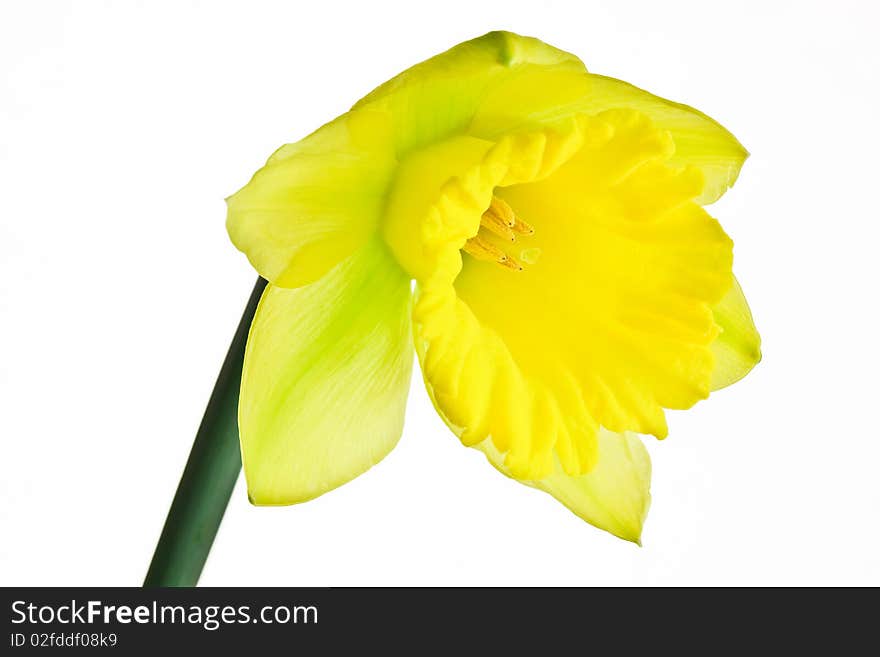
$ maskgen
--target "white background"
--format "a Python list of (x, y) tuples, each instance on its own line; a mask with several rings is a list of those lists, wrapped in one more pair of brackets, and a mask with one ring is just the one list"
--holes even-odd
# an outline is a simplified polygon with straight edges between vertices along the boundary
[(224, 197), (238, 189), (280, 143), (301, 138), (397, 71), (466, 39), (500, 27), (532, 35), (580, 55), (590, 69), (694, 105), (728, 126), (753, 153), (735, 189), (712, 210), (736, 241), (736, 266), (764, 339), (764, 360), (747, 379), (685, 413), (670, 413), (670, 439), (647, 442), (654, 461), (653, 504), (641, 549), (587, 526), (551, 498), (499, 476), (477, 452), (463, 448), (434, 414), (415, 375), (404, 435), (396, 451), (366, 475), (315, 501), (289, 508), (251, 508), (240, 480), (201, 581), (207, 585), (525, 585), (880, 584), (878, 380), (878, 220), (878, 10), (869, 2), (477, 2), (373, 2), (328, 2), (4, 2), (0, 11), (0, 431), (2, 442), (0, 585), (138, 585), (143, 578), (194, 434), (255, 275), (226, 237)]

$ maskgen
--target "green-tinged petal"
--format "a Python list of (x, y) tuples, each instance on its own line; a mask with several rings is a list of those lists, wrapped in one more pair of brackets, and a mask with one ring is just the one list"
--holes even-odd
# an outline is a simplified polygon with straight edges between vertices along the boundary
[(735, 279), (733, 285), (721, 301), (713, 307), (714, 318), (721, 331), (711, 346), (715, 361), (711, 384), (712, 390), (717, 390), (732, 384), (741, 379), (761, 360), (761, 338), (754, 324), (750, 310), (739, 283)]
[(663, 99), (622, 81), (600, 75), (588, 74), (582, 62), (575, 56), (535, 39), (506, 32), (494, 32), (466, 42), (409, 69), (378, 88), (359, 102), (357, 108), (373, 107), (385, 109), (394, 115), (394, 139), (398, 154), (404, 156), (412, 151), (453, 135), (465, 134), (477, 138), (494, 140), (513, 132), (533, 132), (553, 127), (579, 114), (595, 114), (611, 109), (638, 110), (649, 116), (657, 126), (671, 132), (677, 149), (670, 165), (696, 167), (704, 174), (705, 187), (697, 202), (708, 204), (718, 199), (735, 181), (748, 153), (732, 134), (711, 118), (688, 106)]
[[(651, 461), (648, 453), (639, 437), (632, 433), (618, 434), (602, 429), (599, 432), (599, 459), (592, 471), (585, 475), (575, 476), (566, 475), (560, 468), (553, 474), (539, 481), (520, 481), (525, 484), (542, 490), (552, 495), (583, 520), (618, 537), (640, 544), (642, 529), (650, 504)], [(512, 476), (504, 464), (503, 456), (489, 439), (477, 447), (486, 454), (490, 463), (507, 476)]]
[(587, 84), (584, 65), (577, 57), (533, 38), (497, 31), (460, 44), (447, 51), (414, 66), (379, 87), (356, 104), (355, 108), (373, 107), (388, 110), (394, 117), (394, 136), (397, 152), (402, 157), (417, 149), (454, 135), (466, 134), (477, 137), (494, 137), (538, 117), (563, 110), (584, 93)]
[(228, 209), (227, 228), (234, 245), (246, 254), (257, 271), (273, 284), (283, 287), (297, 287), (314, 281), (369, 240), (380, 221), (386, 191), (394, 170), (394, 157), (391, 150), (390, 117), (382, 111), (365, 110), (349, 113), (324, 126), (300, 142), (281, 147), (246, 186), (227, 199)]
[(666, 100), (627, 83), (613, 78), (591, 74), (591, 85), (585, 111), (599, 112), (608, 109), (622, 108), (638, 110), (651, 118), (657, 127), (671, 131), (675, 145), (675, 153), (668, 163), (674, 166), (695, 166), (703, 172), (705, 179), (704, 189), (697, 201), (704, 205), (714, 202), (730, 187), (735, 183), (748, 152), (734, 136), (716, 121), (695, 109), (686, 105)]
[(401, 434), (412, 363), (409, 281), (379, 240), (375, 238), (316, 282), (293, 290), (269, 285), (260, 302), (248, 339), (244, 364), (239, 415), (243, 462), (250, 500), (259, 505), (292, 504), (314, 498), (358, 476), (384, 457), (395, 445)]
[(587, 81), (583, 64), (575, 57), (535, 39), (504, 32), (494, 32), (460, 45), (411, 68), (375, 90), (348, 112), (299, 142), (281, 147), (244, 188), (228, 199), (227, 227), (232, 240), (265, 279), (280, 287), (296, 287), (310, 283), (353, 252), (374, 234), (383, 216), (386, 197), (397, 174), (397, 162), (416, 151), (451, 137), (487, 132), (494, 138), (517, 126), (552, 115), (571, 116), (570, 105), (585, 93)]

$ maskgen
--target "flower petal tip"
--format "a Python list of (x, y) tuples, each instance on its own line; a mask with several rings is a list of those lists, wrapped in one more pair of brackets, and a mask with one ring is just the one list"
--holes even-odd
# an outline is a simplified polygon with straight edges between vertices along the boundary
[(515, 52), (515, 45), (511, 39), (512, 33), (502, 30), (496, 30), (488, 33), (481, 38), (489, 42), (496, 42), (498, 51), (498, 62), (509, 68), (514, 62)]

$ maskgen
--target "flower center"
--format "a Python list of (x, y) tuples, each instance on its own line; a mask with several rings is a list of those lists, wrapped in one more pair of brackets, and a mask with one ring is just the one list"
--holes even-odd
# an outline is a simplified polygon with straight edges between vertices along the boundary
[[(480, 227), (477, 235), (467, 240), (463, 247), (464, 251), (476, 259), (497, 264), (504, 268), (515, 271), (520, 271), (524, 269), (522, 262), (505, 252), (496, 242), (503, 240), (515, 243), (517, 236), (532, 236), (535, 232), (533, 227), (516, 216), (511, 207), (500, 198), (493, 196), (489, 207), (481, 216)], [(526, 254), (536, 249), (525, 249), (522, 256), (524, 262), (528, 262)]]

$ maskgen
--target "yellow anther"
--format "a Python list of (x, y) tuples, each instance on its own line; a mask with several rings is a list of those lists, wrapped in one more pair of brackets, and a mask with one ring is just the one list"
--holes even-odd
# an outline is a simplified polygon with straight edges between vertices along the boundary
[(463, 250), (478, 260), (501, 263), (507, 262), (508, 255), (478, 235), (466, 241)]
[(516, 220), (515, 214), (510, 206), (503, 200), (493, 195), (488, 212), (495, 214), (498, 218), (508, 226), (512, 228), (515, 224)]
[(485, 212), (481, 217), (481, 225), (496, 235), (510, 241), (515, 241), (515, 235), (508, 224), (500, 217), (490, 209)]
[(532, 235), (535, 233), (535, 229), (529, 224), (517, 217), (515, 217), (515, 222), (512, 227), (512, 232), (522, 235)]
[[(481, 216), (478, 234), (466, 241), (462, 249), (477, 260), (496, 263), (507, 269), (515, 271), (523, 271), (523, 264), (492, 243), (495, 238), (501, 238), (515, 243), (517, 234), (525, 236), (533, 235), (535, 231), (532, 226), (518, 218), (508, 204), (497, 197), (493, 196), (490, 206)], [(534, 254), (540, 253), (540, 249), (532, 248), (522, 250), (523, 261), (530, 262), (529, 258)]]
[(504, 261), (499, 263), (504, 267), (516, 271), (523, 271), (524, 268), (523, 265), (514, 258), (508, 255)]

